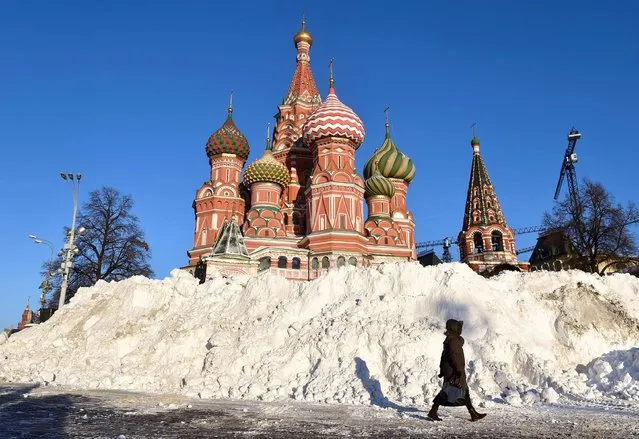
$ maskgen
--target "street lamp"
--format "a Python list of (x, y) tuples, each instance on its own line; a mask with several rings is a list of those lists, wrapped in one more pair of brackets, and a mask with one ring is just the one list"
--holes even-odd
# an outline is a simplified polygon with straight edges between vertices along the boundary
[(45, 296), (48, 291), (50, 291), (50, 286), (49, 279), (52, 274), (48, 271), (51, 267), (54, 249), (53, 244), (49, 241), (45, 239), (40, 238), (35, 235), (29, 235), (29, 238), (33, 240), (37, 244), (44, 244), (49, 247), (50, 253), (49, 261), (47, 265), (47, 274), (45, 280), (41, 286), (42, 291), (40, 296), (41, 308), (45, 308)]
[(74, 203), (74, 207), (71, 228), (68, 235), (68, 242), (65, 246), (66, 254), (62, 266), (62, 280), (59, 305), (58, 309), (64, 305), (66, 297), (66, 292), (68, 285), (69, 272), (73, 264), (72, 260), (75, 255), (74, 251), (75, 231), (75, 226), (78, 204), (78, 200), (79, 186), (81, 178), (81, 174), (75, 174), (75, 179), (73, 173), (65, 173), (61, 172), (60, 174), (62, 179), (70, 182)]

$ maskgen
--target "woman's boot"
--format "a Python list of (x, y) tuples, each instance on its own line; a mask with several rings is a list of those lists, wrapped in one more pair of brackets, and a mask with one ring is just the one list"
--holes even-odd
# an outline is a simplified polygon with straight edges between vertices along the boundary
[(429, 418), (434, 421), (439, 421), (443, 420), (437, 415), (439, 404), (434, 403), (428, 414), (427, 413), (428, 418)]
[(477, 421), (484, 418), (487, 415), (484, 413), (478, 413), (472, 405), (468, 405), (467, 408), (471, 417), (471, 421)]

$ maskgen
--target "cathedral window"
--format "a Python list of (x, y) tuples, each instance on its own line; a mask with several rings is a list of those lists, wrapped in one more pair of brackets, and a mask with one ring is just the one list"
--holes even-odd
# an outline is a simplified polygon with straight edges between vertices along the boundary
[(330, 262), (328, 257), (326, 256), (322, 258), (322, 268), (330, 268)]
[(353, 266), (357, 266), (357, 259), (354, 257), (350, 257), (348, 261), (349, 265)]
[(267, 202), (271, 202), (271, 192), (267, 192)]
[(319, 219), (319, 226), (320, 230), (324, 230), (326, 227), (326, 217), (325, 215), (321, 215)]
[(226, 171), (226, 181), (229, 182), (230, 182), (230, 171), (228, 168)]
[(317, 257), (314, 257), (311, 262), (311, 268), (314, 270), (318, 270), (319, 268), (319, 261)]
[(337, 260), (337, 267), (341, 267), (345, 265), (346, 261), (344, 256), (339, 256)]
[(301, 262), (300, 259), (301, 258), (295, 257), (292, 259), (292, 263), (291, 268), (294, 269), (300, 269)]
[(278, 259), (278, 265), (277, 263), (278, 268), (287, 268), (287, 260), (286, 256), (280, 256)]
[(473, 202), (473, 209), (479, 209), (479, 201), (478, 199), (474, 199)]
[(339, 221), (340, 219), (340, 229), (346, 229), (346, 215), (340, 214)]
[(490, 208), (492, 208), (492, 202), (490, 198), (488, 196), (486, 199), (486, 205)]
[(473, 241), (475, 252), (476, 254), (483, 253), (483, 240), (482, 236), (480, 232), (475, 232), (473, 235)]
[(491, 237), (492, 249), (494, 251), (503, 251), (503, 238), (502, 233), (496, 230), (491, 233)]
[(271, 258), (267, 256), (267, 257), (260, 258), (258, 270), (261, 271), (269, 269), (271, 264)]

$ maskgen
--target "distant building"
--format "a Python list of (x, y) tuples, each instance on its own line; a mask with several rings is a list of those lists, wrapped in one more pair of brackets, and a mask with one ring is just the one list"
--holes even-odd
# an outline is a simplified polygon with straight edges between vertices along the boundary
[(441, 264), (442, 262), (433, 249), (418, 254), (417, 259), (422, 266), (428, 266)]
[(473, 270), (481, 274), (490, 275), (505, 270), (528, 271), (528, 263), (518, 261), (513, 229), (507, 225), (506, 221), (480, 152), (480, 140), (474, 136), (470, 143), (473, 150), (473, 158), (462, 227), (462, 231), (458, 234), (458, 241), (461, 262), (468, 264)]
[(529, 260), (531, 271), (541, 270), (554, 271), (558, 271), (568, 269), (581, 269), (580, 256), (562, 230), (551, 230), (541, 234), (538, 238), (537, 242)]
[(20, 331), (27, 327), (32, 326), (39, 322), (37, 314), (35, 314), (31, 311), (28, 303), (27, 303), (23, 312), (21, 320), (18, 324), (18, 331)]
[[(414, 221), (406, 203), (408, 188), (415, 175), (415, 167), (411, 159), (402, 153), (393, 142), (387, 121), (385, 140), (364, 165), (363, 178), (355, 168), (355, 153), (364, 140), (365, 128), (357, 114), (338, 99), (332, 74), (326, 99), (322, 102), (310, 65), (310, 50), (313, 40), (303, 25), (294, 38), (297, 65), (287, 93), (279, 107), (273, 135), (267, 135), (266, 148), (261, 158), (244, 168), (249, 152), (248, 141), (235, 125), (231, 105), (225, 123), (209, 137), (206, 148), (211, 170), (210, 177), (197, 191), (193, 205), (195, 212), (194, 246), (188, 251), (189, 265), (185, 268), (202, 279), (217, 273), (225, 275), (241, 273), (254, 275), (263, 272), (276, 273), (290, 279), (308, 280), (331, 268), (344, 265), (367, 266), (389, 262), (415, 260)], [(368, 207), (368, 215), (364, 217), (364, 201)]]

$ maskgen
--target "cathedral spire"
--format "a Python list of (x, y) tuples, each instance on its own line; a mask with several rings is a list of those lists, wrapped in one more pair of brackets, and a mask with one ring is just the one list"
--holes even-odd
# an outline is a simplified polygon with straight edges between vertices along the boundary
[(297, 50), (296, 58), (297, 62), (297, 66), (290, 85), (288, 93), (284, 101), (285, 105), (294, 105), (298, 102), (311, 105), (319, 105), (321, 100), (310, 66), (310, 50), (313, 40), (312, 36), (306, 29), (306, 21), (303, 16), (301, 30), (294, 35), (294, 43)]
[(489, 226), (498, 224), (504, 227), (507, 227), (496, 193), (491, 181), (479, 149), (480, 145), (479, 139), (474, 135), (470, 143), (473, 149), (473, 156), (470, 179), (468, 189), (462, 230), (468, 230), (474, 226)]

